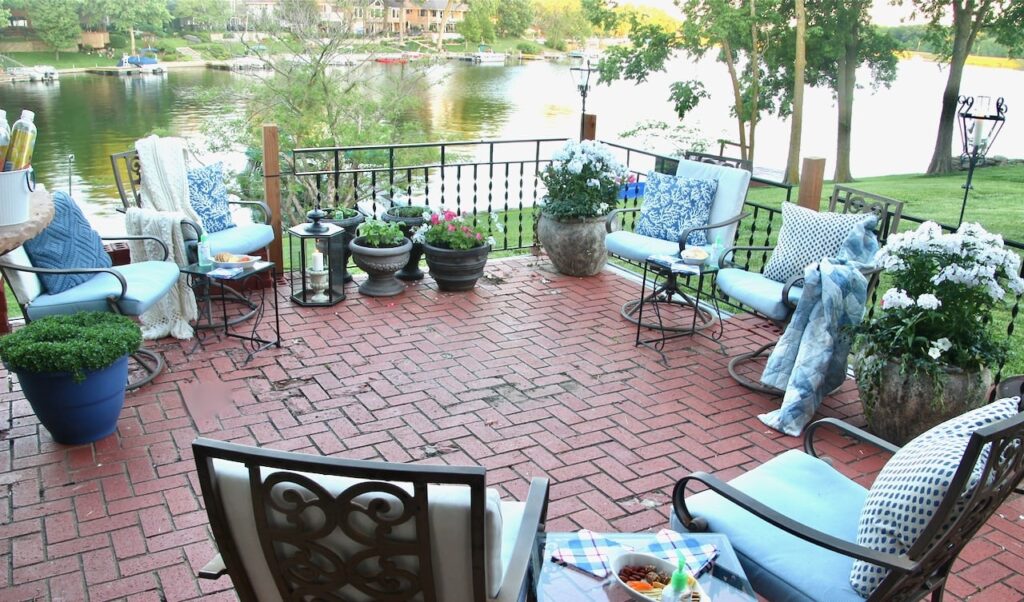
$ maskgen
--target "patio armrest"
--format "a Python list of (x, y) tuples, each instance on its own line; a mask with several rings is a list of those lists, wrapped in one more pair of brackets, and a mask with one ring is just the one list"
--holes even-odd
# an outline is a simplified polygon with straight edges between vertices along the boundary
[(162, 248), (164, 253), (162, 261), (166, 261), (169, 255), (169, 251), (165, 242), (156, 237), (144, 235), (122, 235), (120, 236), (115, 236), (101, 237), (101, 240), (106, 241), (129, 240), (152, 240), (158, 243)]
[[(193, 240), (200, 240), (203, 231), (200, 225), (193, 221), (188, 219), (182, 219), (180, 223), (182, 227), (183, 233), (186, 241)], [(189, 238), (187, 232), (188, 228), (194, 232), (194, 238)]]
[(728, 257), (738, 251), (770, 251), (774, 250), (774, 246), (732, 246), (724, 249), (719, 256), (719, 268), (741, 268), (741, 266), (730, 259)]
[(741, 212), (741, 213), (722, 221), (685, 229), (681, 231), (678, 242), (679, 242), (680, 252), (684, 251), (686, 246), (686, 242), (691, 232), (704, 230), (708, 230), (736, 223), (749, 216), (750, 212)]
[(899, 447), (883, 439), (845, 422), (834, 418), (824, 418), (811, 423), (804, 432), (804, 452), (817, 458), (818, 454), (814, 447), (814, 435), (819, 428), (826, 425), (832, 426), (848, 435), (863, 442), (871, 444), (886, 452), (893, 453), (899, 452)]
[(518, 602), (521, 598), (522, 588), (525, 583), (536, 543), (538, 533), (544, 531), (549, 497), (549, 482), (547, 478), (535, 477), (531, 481), (522, 522), (516, 537), (511, 559), (504, 575), (501, 587), (494, 602)]
[(784, 285), (781, 295), (783, 303), (792, 310), (795, 310), (796, 306), (797, 305), (790, 300), (790, 291), (794, 286), (798, 286), (802, 287), (805, 279), (804, 275), (800, 273), (789, 278)]
[(261, 215), (262, 223), (265, 224), (269, 224), (270, 222), (271, 213), (269, 207), (265, 202), (256, 200), (243, 200), (234, 195), (229, 195), (229, 205), (247, 206), (251, 209), (253, 208), (257, 209)]
[(641, 210), (638, 206), (633, 208), (618, 208), (609, 213), (606, 219), (606, 232), (610, 233), (614, 231), (613, 225), (617, 222), (619, 214), (630, 212), (636, 212)]
[(199, 570), (198, 575), (200, 578), (205, 579), (216, 580), (228, 572), (221, 555), (217, 553), (210, 561)]
[(707, 523), (702, 519), (690, 515), (686, 507), (685, 492), (687, 484), (692, 481), (700, 482), (722, 497), (770, 524), (808, 542), (837, 553), (893, 570), (907, 572), (916, 571), (919, 563), (911, 560), (907, 556), (883, 553), (828, 534), (798, 522), (776, 511), (732, 486), (705, 472), (696, 472), (678, 481), (673, 492), (673, 509), (677, 517), (686, 528), (692, 531), (707, 531)]
[(13, 264), (5, 261), (0, 261), (0, 265), (5, 269), (28, 272), (39, 274), (93, 274), (106, 273), (115, 277), (119, 282), (121, 289), (121, 293), (115, 298), (111, 297), (111, 300), (116, 301), (123, 299), (127, 292), (127, 283), (123, 275), (116, 271), (110, 268), (43, 268)]

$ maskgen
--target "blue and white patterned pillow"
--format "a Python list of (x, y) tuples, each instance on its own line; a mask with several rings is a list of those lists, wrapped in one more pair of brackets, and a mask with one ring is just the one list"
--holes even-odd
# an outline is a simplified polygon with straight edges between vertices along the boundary
[[(644, 198), (635, 230), (637, 234), (669, 241), (677, 241), (684, 229), (707, 225), (717, 188), (718, 182), (712, 179), (698, 179), (673, 176), (651, 171), (648, 176), (644, 189)], [(696, 246), (707, 245), (706, 231), (700, 230), (690, 233), (686, 245)]]
[[(911, 548), (948, 491), (950, 480), (959, 466), (971, 435), (978, 429), (1016, 415), (1019, 411), (1020, 397), (1013, 397), (997, 401), (949, 420), (920, 435), (898, 451), (883, 467), (869, 491), (860, 516), (856, 543), (884, 553), (904, 554)], [(862, 596), (869, 597), (888, 573), (887, 569), (858, 560), (853, 563), (850, 579), (852, 588)], [(973, 488), (988, 457), (988, 446), (979, 456), (969, 488)], [(936, 536), (942, 536), (962, 510), (962, 506), (955, 505), (946, 523)]]
[(218, 162), (200, 168), (188, 170), (189, 201), (191, 205), (201, 219), (203, 228), (208, 233), (214, 233), (234, 227), (228, 203), (228, 196), (224, 181), (222, 164)]
[[(100, 237), (90, 224), (74, 200), (64, 192), (55, 192), (53, 196), (54, 216), (49, 225), (35, 237), (25, 242), (23, 246), (32, 266), (42, 268), (109, 268), (112, 264)], [(79, 274), (39, 274), (39, 280), (48, 294), (59, 294), (93, 278), (95, 273)]]

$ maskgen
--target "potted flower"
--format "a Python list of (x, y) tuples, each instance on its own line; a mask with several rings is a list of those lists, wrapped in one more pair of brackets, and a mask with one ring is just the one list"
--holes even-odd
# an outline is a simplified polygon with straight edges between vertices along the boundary
[[(414, 233), (424, 222), (424, 215), (429, 215), (430, 210), (427, 206), (411, 205), (392, 205), (381, 216), (382, 221), (398, 223), (404, 236), (412, 238)], [(423, 273), (418, 264), (423, 254), (423, 246), (414, 240), (409, 261), (396, 275), (398, 279), (409, 281), (419, 280), (423, 278)]]
[[(331, 245), (332, 255), (329, 259), (330, 266), (341, 266), (342, 272), (342, 281), (346, 283), (351, 282), (352, 277), (347, 270), (349, 255), (349, 244), (354, 237), (358, 226), (365, 220), (365, 216), (357, 209), (346, 207), (327, 207), (322, 210), (328, 215), (322, 222), (335, 224), (345, 230), (341, 235), (341, 245)], [(317, 246), (322, 253), (327, 245), (318, 241)]]
[(6, 367), (17, 376), (26, 397), (40, 421), (58, 443), (79, 444), (96, 441), (114, 432), (123, 405), (128, 374), (128, 356), (138, 350), (143, 339), (138, 325), (127, 317), (105, 312), (80, 312), (73, 314), (48, 316), (33, 321), (12, 333), (0, 338), (0, 355)]
[(892, 279), (894, 286), (886, 291), (874, 318), (859, 327), (854, 343), (854, 367), (868, 425), (877, 434), (899, 445), (940, 422), (986, 403), (992, 380), (991, 368), (1004, 362), (1008, 350), (990, 326), (992, 310), (1006, 298), (1006, 288), (1019, 295), (1024, 292), (1024, 282), (1020, 277), (1020, 257), (1004, 246), (1002, 237), (988, 233), (978, 224), (963, 224), (955, 234), (947, 234), (934, 222), (925, 222), (916, 231), (892, 235), (876, 257), (877, 263)]
[(614, 158), (609, 149), (601, 143), (590, 141), (577, 142), (569, 140), (563, 148), (554, 154), (551, 164), (542, 171), (541, 177), (547, 189), (547, 196), (543, 202), (538, 227), (538, 237), (555, 267), (560, 273), (576, 276), (595, 275), (602, 270), (607, 259), (605, 244), (605, 217), (614, 207), (622, 184), (627, 178), (627, 169)]
[(491, 214), (493, 225), (489, 227), (484, 220), (468, 220), (447, 209), (443, 212), (424, 215), (425, 223), (415, 232), (414, 239), (422, 243), (430, 273), (441, 291), (470, 291), (482, 275), (490, 251), (495, 242), (493, 237), (488, 235), (491, 228), (502, 231), (502, 227), (495, 214)]
[(359, 286), (360, 293), (370, 296), (394, 296), (404, 291), (405, 285), (395, 278), (395, 272), (407, 264), (412, 246), (412, 242), (403, 235), (398, 223), (372, 219), (364, 222), (358, 229), (359, 236), (351, 241), (349, 245), (354, 263), (368, 274), (368, 279)]

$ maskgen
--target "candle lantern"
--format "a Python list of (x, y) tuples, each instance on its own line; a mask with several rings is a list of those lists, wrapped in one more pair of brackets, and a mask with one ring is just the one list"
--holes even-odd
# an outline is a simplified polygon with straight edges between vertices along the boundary
[(344, 286), (345, 265), (330, 259), (341, 256), (337, 248), (344, 244), (344, 229), (336, 225), (319, 223), (322, 231), (310, 232), (305, 223), (289, 229), (289, 245), (291, 298), (293, 302), (303, 306), (326, 306), (333, 305), (345, 299)]
[(963, 187), (964, 193), (958, 225), (963, 223), (967, 201), (971, 189), (975, 168), (980, 164), (984, 164), (985, 158), (1005, 123), (1007, 108), (1003, 98), (998, 98), (993, 109), (990, 96), (961, 96), (959, 100), (958, 119), (962, 145), (961, 163), (966, 161), (968, 170), (967, 180)]

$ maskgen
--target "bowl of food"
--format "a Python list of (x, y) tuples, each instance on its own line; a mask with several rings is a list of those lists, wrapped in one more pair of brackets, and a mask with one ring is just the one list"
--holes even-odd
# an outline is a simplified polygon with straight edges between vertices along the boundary
[(215, 254), (213, 261), (216, 267), (221, 268), (234, 268), (239, 267), (245, 269), (252, 268), (260, 258), (257, 256), (234, 254), (226, 252)]
[(705, 263), (709, 257), (709, 254), (701, 248), (691, 247), (682, 251), (680, 255), (684, 263), (695, 265), (700, 265)]
[[(676, 565), (660, 557), (649, 554), (633, 552), (625, 552), (612, 558), (610, 564), (614, 576), (619, 586), (623, 588), (631, 598), (640, 602), (661, 602), (664, 589), (669, 586), (672, 573), (676, 569)], [(696, 581), (690, 578), (689, 587), (685, 592), (681, 592), (681, 600), (685, 602), (696, 600), (707, 602), (709, 599)]]

